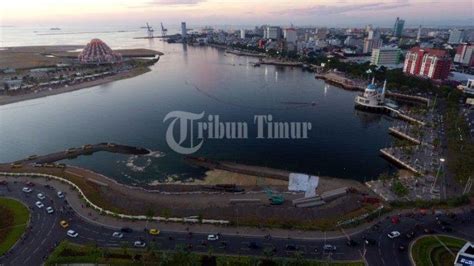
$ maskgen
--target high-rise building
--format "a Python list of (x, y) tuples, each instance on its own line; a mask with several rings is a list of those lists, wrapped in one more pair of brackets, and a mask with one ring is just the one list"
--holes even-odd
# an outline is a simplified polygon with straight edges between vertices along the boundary
[(276, 26), (267, 26), (264, 32), (264, 38), (267, 39), (278, 40), (280, 39), (282, 34), (281, 32), (281, 28)]
[(327, 28), (318, 28), (316, 34), (316, 39), (321, 40), (325, 40), (327, 37), (328, 32)]
[(297, 40), (297, 34), (296, 29), (292, 28), (285, 28), (283, 32), (284, 39), (285, 39), (287, 43), (291, 43), (295, 44)]
[(393, 32), (393, 36), (397, 37), (401, 37), (402, 35), (405, 22), (406, 21), (398, 18), (400, 17), (397, 17), (397, 18), (394, 25)]
[(245, 29), (241, 29), (240, 32), (240, 37), (241, 39), (245, 39), (246, 37), (246, 33)]
[(187, 33), (186, 22), (181, 22), (181, 35), (183, 39), (186, 39), (187, 37)]
[(419, 43), (421, 38), (421, 31), (422, 27), (423, 26), (419, 25), (417, 33), (416, 42)]
[(388, 66), (394, 66), (399, 64), (400, 62), (400, 50), (399, 48), (387, 47), (383, 47), (379, 48), (375, 48), (372, 50), (371, 63), (372, 65), (383, 66), (381, 65)]
[(457, 46), (456, 53), (454, 58), (454, 62), (460, 64), (464, 66), (473, 67), (474, 65), (474, 44), (461, 43), (458, 47)]
[(462, 42), (464, 38), (464, 30), (463, 30), (454, 29), (450, 31), (450, 33), (448, 41), (449, 44), (458, 44)]
[(446, 50), (436, 49), (423, 49), (419, 47), (414, 47), (407, 52), (404, 63), (403, 72), (407, 74), (425, 77), (432, 79), (437, 79), (442, 80), (447, 78), (449, 74), (451, 65), (451, 59), (448, 52)]
[(376, 30), (370, 30), (369, 32), (368, 30), (368, 35), (364, 40), (363, 53), (371, 53), (373, 48), (378, 48), (382, 46), (382, 40), (378, 31)]

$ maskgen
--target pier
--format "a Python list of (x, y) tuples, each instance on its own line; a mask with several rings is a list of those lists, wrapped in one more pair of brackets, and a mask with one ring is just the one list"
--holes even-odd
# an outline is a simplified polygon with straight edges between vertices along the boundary
[(97, 152), (104, 151), (115, 153), (127, 154), (136, 155), (144, 155), (149, 153), (150, 151), (146, 149), (142, 148), (112, 143), (101, 143), (97, 144), (87, 144), (80, 147), (76, 147), (70, 148), (66, 150), (39, 156), (35, 155), (32, 155), (25, 159), (19, 160), (12, 163), (13, 165), (30, 164), (50, 164), (66, 159), (72, 159), (82, 155), (90, 155)]
[(380, 150), (380, 152), (385, 156), (398, 164), (403, 167), (407, 169), (416, 174), (421, 174), (423, 173), (416, 169), (416, 166), (411, 165), (407, 162), (402, 160), (402, 159), (395, 156), (394, 148), (385, 148)]
[(411, 136), (404, 132), (402, 132), (400, 128), (396, 127), (390, 127), (389, 129), (390, 133), (391, 133), (403, 139), (405, 139), (415, 144), (419, 145), (423, 142), (422, 141), (416, 138)]

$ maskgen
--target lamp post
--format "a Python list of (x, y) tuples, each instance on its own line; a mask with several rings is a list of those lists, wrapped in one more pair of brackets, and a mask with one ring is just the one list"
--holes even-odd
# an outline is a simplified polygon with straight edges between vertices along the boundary
[(431, 188), (431, 193), (433, 193), (434, 188), (437, 181), (442, 167), (445, 161), (445, 159), (443, 158), (438, 159), (440, 160), (440, 162), (437, 172), (434, 183), (433, 184)]

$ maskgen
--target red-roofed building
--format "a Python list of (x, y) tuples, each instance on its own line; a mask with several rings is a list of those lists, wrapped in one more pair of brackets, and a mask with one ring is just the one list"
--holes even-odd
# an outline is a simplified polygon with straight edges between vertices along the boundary
[(407, 52), (405, 59), (404, 65), (403, 72), (407, 74), (425, 77), (432, 79), (438, 80), (442, 80), (447, 78), (449, 74), (451, 65), (451, 59), (448, 52), (446, 50), (438, 49), (423, 49), (419, 47), (414, 47)]

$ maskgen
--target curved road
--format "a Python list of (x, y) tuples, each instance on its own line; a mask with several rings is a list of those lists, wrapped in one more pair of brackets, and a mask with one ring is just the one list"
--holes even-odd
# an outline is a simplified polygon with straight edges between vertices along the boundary
[[(393, 224), (390, 219), (384, 219), (370, 229), (350, 237), (359, 244), (353, 247), (346, 246), (347, 239), (343, 237), (338, 239), (303, 240), (286, 238), (273, 238), (267, 239), (263, 237), (248, 236), (222, 235), (218, 241), (207, 241), (207, 234), (192, 234), (181, 232), (163, 231), (157, 236), (152, 236), (143, 231), (134, 231), (130, 233), (125, 233), (122, 239), (112, 237), (114, 229), (91, 223), (78, 216), (67, 203), (67, 193), (65, 199), (58, 198), (53, 187), (37, 183), (32, 187), (33, 191), (29, 193), (21, 192), (25, 184), (17, 181), (10, 181), (7, 186), (0, 185), (0, 196), (15, 198), (20, 200), (30, 207), (31, 213), (31, 227), (13, 249), (0, 259), (0, 265), (41, 265), (49, 254), (60, 241), (67, 238), (72, 242), (82, 244), (94, 243), (102, 247), (132, 247), (134, 241), (142, 240), (158, 249), (167, 250), (174, 250), (178, 247), (187, 247), (196, 252), (207, 252), (211, 246), (214, 253), (253, 255), (264, 256), (264, 250), (274, 249), (274, 256), (283, 257), (292, 257), (297, 252), (307, 258), (326, 260), (358, 260), (365, 259), (369, 265), (410, 265), (407, 249), (411, 240), (422, 234), (424, 228), (429, 228), (437, 232), (443, 232), (434, 215), (414, 215), (410, 217), (401, 217), (399, 224)], [(474, 211), (459, 214), (454, 220), (443, 215), (438, 218), (447, 223), (452, 232), (444, 233), (457, 236), (474, 241)], [(77, 238), (71, 238), (65, 235), (67, 230), (58, 225), (61, 220), (68, 220), (71, 228), (80, 234)], [(34, 203), (39, 200), (36, 195), (41, 192), (47, 196), (42, 202), (46, 206), (40, 209)], [(322, 248), (324, 244), (331, 244), (337, 247), (336, 252), (324, 252)], [(400, 231), (402, 235), (395, 239), (388, 239), (387, 234), (394, 230)], [(51, 205), (56, 211), (52, 214), (48, 214), (44, 208)], [(364, 245), (363, 236), (375, 242), (370, 245)], [(406, 233), (414, 230), (415, 236), (408, 240)], [(399, 251), (399, 246), (404, 246), (405, 250)], [(257, 247), (249, 244), (254, 242)]]

